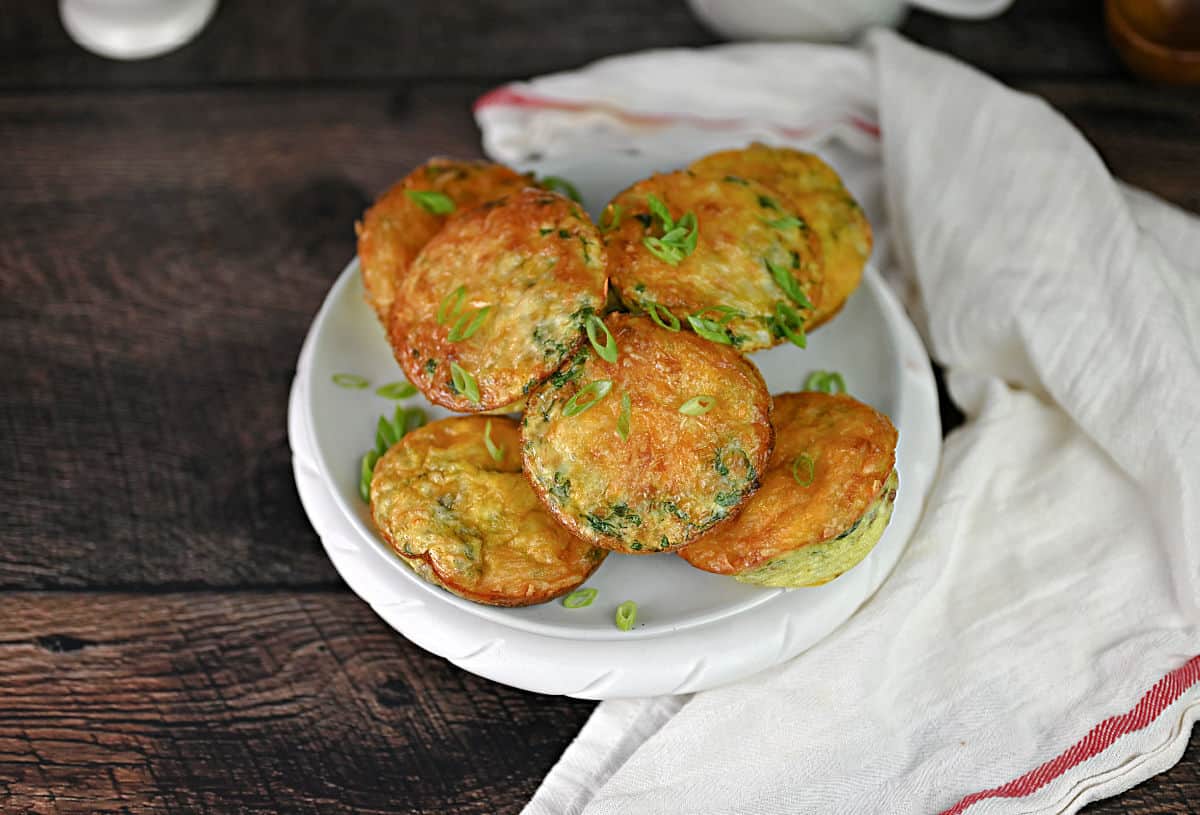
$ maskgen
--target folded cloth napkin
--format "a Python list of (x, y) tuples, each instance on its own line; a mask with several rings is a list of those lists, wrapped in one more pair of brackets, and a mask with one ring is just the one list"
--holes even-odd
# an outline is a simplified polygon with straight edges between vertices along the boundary
[(878, 31), (859, 50), (796, 44), (757, 44), (639, 54), (501, 89), (480, 100), (477, 111), (487, 151), (500, 160), (667, 143), (678, 127), (704, 131), (708, 148), (739, 146), (753, 138), (816, 149), (837, 159), (892, 249), (882, 261), (903, 288), (932, 355), (947, 368), (950, 393), (968, 420), (945, 441), (942, 464), (919, 527), (894, 573), (853, 618), (811, 651), (752, 678), (692, 696), (603, 702), (546, 779), (525, 813), (994, 813), (1060, 813), (1124, 790), (1178, 761), (1200, 708), (1200, 221), (1115, 181), (1080, 133), (1042, 101), (1007, 89), (972, 69)]

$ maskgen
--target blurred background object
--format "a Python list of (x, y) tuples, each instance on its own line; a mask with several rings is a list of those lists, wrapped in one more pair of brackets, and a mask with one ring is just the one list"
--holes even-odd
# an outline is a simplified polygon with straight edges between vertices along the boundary
[(217, 0), (60, 0), (60, 12), (63, 26), (74, 41), (86, 49), (99, 55), (115, 59), (134, 60), (158, 56), (182, 46), (198, 34), (210, 20), (217, 6)]
[(897, 27), (903, 20), (910, 5), (945, 16), (967, 19), (983, 19), (998, 15), (1008, 8), (1012, 0), (858, 0), (752, 0), (688, 0), (691, 9), (703, 22), (716, 32), (730, 39), (765, 39), (774, 40), (797, 39), (833, 42), (848, 41), (872, 26)]
[(1125, 64), (1140, 77), (1151, 81), (1184, 84), (1200, 84), (1200, 0), (1106, 0), (1105, 17), (1110, 39)]

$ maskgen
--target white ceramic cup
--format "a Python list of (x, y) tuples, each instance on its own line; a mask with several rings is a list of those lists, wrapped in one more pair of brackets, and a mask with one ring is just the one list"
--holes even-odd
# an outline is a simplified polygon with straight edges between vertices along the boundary
[(870, 0), (688, 0), (693, 12), (714, 31), (728, 38), (738, 40), (778, 40), (793, 39), (838, 42), (849, 40), (868, 28), (874, 26), (895, 27), (901, 22), (909, 5), (947, 16), (970, 19), (981, 19), (1001, 14), (1013, 0)]
[(204, 27), (215, 12), (218, 0), (60, 0), (60, 14), (65, 30), (77, 44), (99, 55), (115, 59), (132, 60), (156, 56), (178, 48), (196, 36)]

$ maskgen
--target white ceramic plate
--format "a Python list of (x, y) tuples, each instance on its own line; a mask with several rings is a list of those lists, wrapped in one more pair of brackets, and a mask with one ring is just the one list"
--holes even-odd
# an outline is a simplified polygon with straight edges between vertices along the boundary
[[(556, 601), (529, 608), (503, 609), (473, 604), (417, 578), (373, 532), (368, 512), (357, 491), (360, 455), (373, 445), (377, 418), (394, 412), (396, 403), (373, 394), (376, 386), (403, 379), (376, 319), (364, 301), (356, 260), (343, 271), (313, 323), (301, 354), (289, 408), (289, 429), (297, 483), (304, 506), (336, 568), (353, 590), (406, 638), (472, 672), (523, 689), (595, 699), (691, 692), (735, 680), (789, 658), (814, 644), (847, 619), (891, 571), (918, 519), (939, 459), (940, 439), (936, 392), (926, 352), (894, 297), (871, 267), (841, 316), (810, 336), (808, 349), (781, 346), (753, 355), (773, 393), (799, 390), (810, 370), (840, 370), (852, 394), (888, 414), (901, 432), (897, 460), (900, 486), (893, 518), (882, 540), (864, 562), (825, 587), (795, 590), (761, 589), (694, 569), (677, 556), (610, 556), (586, 584), (599, 592), (591, 607), (569, 610)], [(619, 190), (656, 169), (642, 156), (609, 157), (541, 172), (569, 176), (585, 193), (585, 202), (593, 212)], [(630, 598), (639, 604), (635, 630), (621, 633), (613, 624), (614, 607)], [(371, 381), (370, 389), (350, 390), (333, 384), (335, 373), (354, 373)], [(425, 408), (432, 420), (449, 414), (416, 396), (403, 403)]]

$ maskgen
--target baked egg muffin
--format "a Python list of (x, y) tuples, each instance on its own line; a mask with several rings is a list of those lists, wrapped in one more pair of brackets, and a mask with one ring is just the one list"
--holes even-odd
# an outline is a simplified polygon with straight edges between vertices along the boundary
[(434, 158), (416, 169), (380, 196), (355, 225), (361, 272), (368, 302), (386, 328), (397, 285), (404, 277), (413, 259), (453, 212), (468, 209), (533, 184), (532, 176), (519, 174), (507, 167), (489, 162)]
[(606, 235), (612, 284), (626, 304), (646, 312), (661, 324), (690, 328), (708, 339), (746, 353), (790, 340), (802, 346), (805, 326), (813, 307), (820, 305), (823, 268), (820, 242), (777, 192), (753, 179), (731, 175), (712, 175), (681, 171), (652, 176), (629, 187), (610, 203), (600, 219)]
[(543, 602), (570, 592), (584, 582), (604, 559), (606, 552), (568, 533), (546, 512), (521, 472), (519, 424), (509, 418), (472, 416), (446, 418), (408, 433), (377, 461), (370, 485), (370, 511), (375, 525), (392, 550), (422, 578), (473, 602), (501, 606), (524, 606)]
[(894, 464), (898, 434), (888, 417), (847, 395), (806, 392), (777, 395), (774, 402), (775, 446), (759, 490), (735, 519), (679, 552), (693, 566), (710, 572), (734, 576), (737, 581), (765, 586), (788, 588), (824, 584), (861, 562), (879, 540), (890, 519), (898, 485)]
[(873, 240), (871, 228), (860, 206), (846, 189), (837, 173), (816, 155), (788, 148), (779, 148), (755, 143), (746, 148), (715, 153), (694, 162), (689, 169), (699, 174), (717, 177), (738, 177), (757, 181), (774, 191), (820, 241), (824, 267), (818, 296), (812, 299), (816, 307), (806, 325), (809, 330), (831, 319), (840, 309), (859, 284), (864, 266), (871, 253)]
[(389, 324), (389, 337), (395, 356), (408, 378), (432, 402), (460, 412), (479, 412), (503, 407), (518, 401), (559, 367), (584, 342), (584, 329), (603, 310), (608, 292), (605, 253), (598, 231), (580, 207), (560, 194), (529, 188), (452, 216), (420, 252), (400, 286)]
[(588, 346), (530, 395), (522, 423), (522, 450), (526, 475), (543, 504), (571, 532), (590, 543), (618, 552), (645, 554), (674, 551), (733, 517), (757, 486), (772, 447), (771, 398), (757, 367), (730, 347), (705, 340), (691, 332), (665, 330), (646, 317), (612, 313), (605, 321), (615, 347), (611, 362)]

